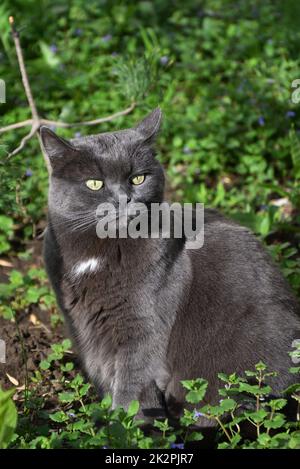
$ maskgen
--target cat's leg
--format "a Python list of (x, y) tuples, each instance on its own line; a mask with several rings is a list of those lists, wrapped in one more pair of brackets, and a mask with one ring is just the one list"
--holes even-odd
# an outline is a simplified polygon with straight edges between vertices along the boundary
[(162, 409), (162, 396), (155, 382), (155, 378), (160, 367), (160, 361), (153, 350), (153, 346), (147, 343), (135, 347), (135, 353), (131, 350), (124, 350), (120, 351), (116, 359), (115, 374), (113, 386), (113, 408), (121, 406), (126, 410), (132, 400), (138, 400), (142, 410), (158, 409)]
[(144, 418), (149, 418), (149, 420), (155, 418), (164, 417), (166, 416), (166, 412), (163, 394), (158, 387), (154, 379), (148, 386), (143, 389), (139, 397), (140, 407), (139, 417)]

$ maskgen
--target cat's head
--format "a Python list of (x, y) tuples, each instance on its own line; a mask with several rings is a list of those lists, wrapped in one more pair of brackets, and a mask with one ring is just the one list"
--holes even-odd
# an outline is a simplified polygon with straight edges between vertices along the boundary
[(134, 128), (73, 139), (69, 141), (59, 137), (47, 127), (42, 127), (40, 133), (43, 146), (48, 157), (52, 168), (49, 196), (49, 211), (52, 219), (57, 220), (61, 223), (65, 222), (65, 228), (79, 232), (84, 232), (95, 228), (97, 221), (96, 212), (100, 204), (110, 203), (117, 207), (120, 199), (127, 201), (128, 205), (136, 203), (143, 203), (148, 206), (151, 202), (162, 202), (164, 190), (164, 173), (161, 165), (156, 158), (153, 146), (157, 134), (159, 130), (162, 116), (161, 110), (157, 108)]

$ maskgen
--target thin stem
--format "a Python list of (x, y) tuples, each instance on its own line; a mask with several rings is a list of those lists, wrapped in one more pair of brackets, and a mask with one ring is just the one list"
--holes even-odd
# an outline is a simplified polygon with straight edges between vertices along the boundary
[[(259, 374), (256, 378), (258, 382), (259, 389), (261, 388), (264, 377), (262, 373), (262, 370), (259, 370)], [(260, 408), (260, 400), (261, 394), (257, 394), (256, 397), (256, 412), (259, 412)], [(257, 433), (258, 438), (260, 435), (260, 426), (261, 426), (258, 422), (256, 425)]]
[(38, 121), (39, 117), (35, 103), (32, 93), (25, 65), (22, 49), (20, 44), (19, 35), (18, 31), (15, 29), (14, 22), (14, 18), (11, 16), (9, 19), (9, 21), (11, 28), (16, 50), (19, 66), (23, 84), (26, 95), (30, 109), (32, 113), (33, 120)]
[(225, 427), (222, 423), (221, 420), (217, 417), (215, 417), (216, 420), (220, 426), (224, 433), (228, 439), (231, 444), (231, 437), (229, 433), (227, 431)]
[(135, 108), (136, 104), (134, 101), (129, 107), (123, 110), (102, 118), (100, 118), (93, 120), (74, 123), (66, 123), (64, 122), (45, 119), (41, 119), (41, 124), (48, 125), (52, 125), (58, 127), (65, 128), (69, 128), (81, 126), (90, 126), (99, 124), (110, 121), (118, 117), (125, 115), (129, 113)]
[(12, 130), (20, 128), (27, 126), (32, 126), (33, 122), (32, 118), (27, 120), (23, 121), (13, 124), (0, 128), (0, 133), (3, 133)]
[(21, 151), (29, 140), (32, 138), (38, 129), (38, 125), (34, 123), (30, 131), (21, 141), (20, 145), (7, 156), (7, 158), (11, 158), (10, 157), (15, 155)]
[[(84, 404), (82, 399), (80, 397), (79, 400), (79, 401), (83, 409), (84, 413), (86, 413), (86, 408)], [(91, 426), (90, 429), (89, 428), (91, 436), (95, 437), (95, 433), (93, 428)], [(79, 395), (79, 393), (77, 389), (78, 397)]]

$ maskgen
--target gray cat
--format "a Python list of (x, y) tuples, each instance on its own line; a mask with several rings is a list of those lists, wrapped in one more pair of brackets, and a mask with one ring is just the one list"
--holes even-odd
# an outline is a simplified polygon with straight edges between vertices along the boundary
[(116, 203), (120, 195), (127, 197), (127, 203), (142, 202), (146, 204), (163, 201), (165, 172), (156, 158), (153, 145), (161, 123), (161, 110), (156, 109), (134, 128), (125, 130), (74, 139), (69, 142), (59, 137), (48, 128), (42, 127), (41, 138), (52, 167), (49, 197), (49, 221), (44, 244), (44, 255), (47, 271), (85, 372), (101, 395), (106, 392), (112, 393), (114, 407), (120, 405), (126, 408), (131, 400), (139, 399), (145, 414), (148, 409), (160, 409), (164, 403), (169, 411), (179, 416), (184, 402), (184, 391), (180, 380), (202, 377), (209, 381), (207, 399), (213, 403), (218, 397), (218, 372), (240, 373), (262, 360), (280, 375), (271, 382), (276, 394), (292, 381), (287, 369), (292, 365), (288, 355), (293, 340), (300, 337), (300, 322), (297, 303), (284, 279), (252, 233), (212, 210), (205, 210), (205, 245), (199, 249), (186, 249), (186, 238), (156, 239), (99, 239), (96, 234), (96, 207), (103, 202)]

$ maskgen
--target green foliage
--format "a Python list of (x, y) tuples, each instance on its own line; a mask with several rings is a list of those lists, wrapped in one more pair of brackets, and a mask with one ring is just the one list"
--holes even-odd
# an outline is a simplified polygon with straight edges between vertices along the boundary
[[(181, 382), (187, 391), (186, 395), (187, 407), (176, 429), (170, 424), (168, 419), (154, 420), (152, 433), (144, 434), (143, 420), (139, 416), (139, 402), (132, 401), (127, 411), (121, 408), (112, 409), (112, 398), (107, 394), (100, 403), (91, 392), (91, 386), (77, 373), (72, 379), (73, 362), (64, 362), (70, 346), (70, 342), (66, 340), (59, 344), (53, 344), (51, 354), (41, 363), (40, 367), (45, 375), (38, 375), (32, 379), (34, 390), (30, 392), (28, 409), (20, 414), (17, 430), (13, 438), (15, 424), (10, 423), (11, 432), (7, 442), (11, 441), (11, 447), (32, 448), (142, 448), (146, 449), (157, 448), (179, 448), (188, 447), (189, 443), (203, 440), (203, 435), (197, 426), (198, 420), (204, 418), (214, 420), (218, 431), (216, 442), (216, 448), (271, 448), (300, 449), (300, 424), (299, 419), (288, 421), (284, 413), (288, 395), (298, 403), (298, 416), (300, 401), (300, 383), (289, 388), (282, 397), (272, 398), (272, 388), (264, 382), (274, 375), (274, 372), (269, 372), (266, 366), (261, 362), (256, 365), (255, 370), (246, 371), (242, 377), (235, 373), (230, 375), (222, 373), (218, 375), (224, 386), (219, 388), (220, 401), (214, 404), (204, 403), (208, 384), (203, 378)], [(46, 412), (47, 404), (44, 399), (36, 400), (35, 393), (45, 380), (53, 380), (53, 385), (57, 386), (53, 372), (60, 370), (60, 380), (64, 390), (58, 393), (59, 409)], [(254, 428), (251, 439), (242, 431), (245, 422)], [(290, 355), (295, 359), (299, 359), (300, 344), (296, 343), (295, 349)], [(33, 426), (28, 413), (34, 409), (37, 426)], [(10, 419), (16, 414), (11, 413)], [(2, 404), (0, 410), (5, 409)], [(5, 395), (10, 397), (11, 392)], [(16, 422), (16, 419), (7, 422)]]
[(0, 215), (0, 254), (2, 254), (10, 250), (11, 247), (9, 242), (13, 235), (13, 220), (9, 217), (4, 216), (6, 215)]
[(4, 391), (0, 388), (0, 441), (0, 448), (3, 449), (8, 447), (13, 438), (15, 429), (17, 424), (17, 411), (14, 402), (12, 401), (12, 397), (14, 394), (14, 390)]
[[(297, 22), (298, 0), (279, 2), (255, 0), (241, 2), (218, 0), (174, 2), (158, 0), (138, 2), (107, 2), (75, 0), (63, 3), (59, 0), (2, 0), (0, 8), (0, 77), (7, 83), (7, 103), (0, 105), (0, 125), (7, 125), (30, 117), (7, 19), (12, 14), (20, 31), (27, 69), (38, 109), (43, 117), (74, 122), (91, 119), (114, 113), (136, 101), (138, 106), (132, 114), (96, 127), (57, 130), (60, 135), (71, 138), (79, 131), (83, 135), (130, 126), (156, 105), (161, 105), (165, 115), (162, 132), (158, 142), (159, 157), (166, 169), (170, 196), (183, 202), (199, 202), (216, 207), (253, 231), (261, 238), (296, 293), (300, 295), (299, 225), (300, 189), (300, 120), (299, 105), (291, 102), (291, 85), (300, 64), (298, 49), (300, 34)], [(20, 411), (16, 438), (14, 435), (14, 405), (9, 394), (0, 394), (0, 415), (8, 415), (5, 434), (0, 430), (0, 446), (31, 448), (79, 447), (84, 448), (157, 448), (179, 447), (204, 438), (195, 426), (199, 418), (213, 419), (220, 429), (218, 448), (299, 448), (299, 422), (288, 422), (284, 415), (287, 395), (269, 400), (270, 386), (262, 381), (269, 375), (263, 364), (241, 376), (220, 374), (220, 403), (203, 404), (208, 384), (204, 379), (183, 382), (187, 395), (187, 406), (181, 419), (181, 429), (173, 429), (168, 420), (155, 422), (156, 435), (146, 436), (137, 418), (138, 404), (133, 402), (129, 410), (111, 409), (111, 398), (107, 396), (99, 403), (81, 376), (75, 374), (69, 355), (70, 342), (51, 346), (51, 352), (40, 364), (40, 370), (30, 377), (32, 386), (26, 387), (24, 408)], [(33, 240), (46, 215), (48, 177), (37, 140), (30, 140), (20, 154), (8, 159), (7, 152), (17, 147), (27, 128), (1, 134), (0, 152), (0, 258), (19, 258), (27, 264), (31, 255), (26, 242)], [(29, 266), (24, 274), (15, 267), (9, 273), (7, 283), (0, 283), (0, 315), (17, 323), (19, 315), (37, 308), (51, 312), (51, 325), (59, 323), (54, 297), (49, 288), (44, 270)], [(38, 390), (49, 385), (52, 395), (58, 387), (59, 406), (50, 412)], [(244, 438), (241, 428), (244, 422), (250, 423), (257, 435), (253, 442)], [(299, 384), (286, 390), (299, 406)], [(290, 372), (299, 373), (297, 349), (292, 352), (296, 361)]]
[(8, 319), (13, 319), (18, 312), (28, 309), (30, 305), (38, 304), (40, 308), (55, 311), (55, 300), (53, 292), (50, 291), (45, 272), (43, 269), (39, 269), (31, 267), (25, 275), (17, 270), (11, 270), (8, 283), (0, 283), (0, 298), (1, 302), (0, 307), (0, 315), (2, 315)]

